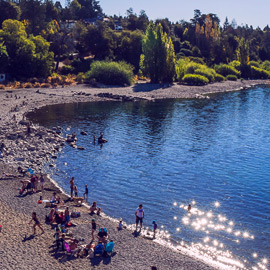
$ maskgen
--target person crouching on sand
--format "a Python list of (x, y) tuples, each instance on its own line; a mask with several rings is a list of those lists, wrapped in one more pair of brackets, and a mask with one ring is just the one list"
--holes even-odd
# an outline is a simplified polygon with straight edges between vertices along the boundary
[(32, 214), (32, 218), (30, 222), (29, 221), (29, 226), (33, 220), (34, 222), (33, 228), (34, 232), (34, 236), (36, 233), (36, 226), (38, 226), (42, 231), (43, 234), (44, 232), (44, 231), (40, 224), (40, 223), (37, 217), (36, 212), (33, 212)]

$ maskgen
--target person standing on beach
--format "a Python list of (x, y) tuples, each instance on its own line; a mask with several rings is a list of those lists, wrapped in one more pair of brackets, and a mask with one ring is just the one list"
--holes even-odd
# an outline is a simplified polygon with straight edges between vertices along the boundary
[(85, 191), (83, 195), (84, 198), (87, 202), (88, 200), (88, 188), (86, 183), (85, 185)]
[(43, 192), (44, 186), (44, 184), (45, 180), (42, 174), (41, 173), (40, 178), (41, 189)]
[(71, 198), (73, 198), (74, 184), (74, 177), (72, 177), (70, 181), (70, 186), (71, 194)]
[(38, 226), (42, 231), (43, 234), (44, 232), (44, 231), (40, 224), (40, 223), (37, 217), (36, 212), (33, 212), (32, 214), (32, 218), (30, 222), (29, 221), (29, 226), (33, 220), (34, 222), (33, 228), (34, 232), (34, 236), (36, 233), (36, 226)]
[(142, 228), (142, 226), (144, 215), (143, 205), (141, 204), (140, 204), (135, 213), (136, 219), (136, 232), (137, 230), (138, 224), (140, 221), (140, 231)]

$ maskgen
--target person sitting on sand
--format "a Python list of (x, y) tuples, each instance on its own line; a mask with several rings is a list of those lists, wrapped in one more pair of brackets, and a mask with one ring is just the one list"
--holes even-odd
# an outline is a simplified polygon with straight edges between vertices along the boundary
[(52, 224), (54, 222), (54, 218), (55, 210), (53, 207), (50, 211), (49, 215), (48, 216), (50, 224)]
[(53, 192), (53, 193), (50, 203), (56, 203), (56, 192)]
[(97, 254), (102, 254), (103, 252), (104, 247), (101, 241), (100, 240), (98, 244), (95, 248), (94, 251), (94, 255)]
[(36, 226), (38, 226), (42, 231), (43, 234), (44, 232), (44, 231), (40, 224), (40, 223), (37, 217), (36, 212), (33, 212), (32, 214), (32, 218), (30, 222), (29, 221), (29, 226), (33, 220), (34, 222), (33, 228), (34, 232), (34, 236), (36, 233)]
[(90, 208), (90, 213), (92, 216), (95, 212), (96, 211), (97, 211), (97, 215), (101, 215), (100, 214), (102, 210), (102, 209), (97, 207), (97, 203), (95, 200)]
[(106, 228), (101, 228), (98, 234), (98, 238), (99, 242), (101, 242), (105, 244), (106, 246), (108, 238), (108, 234)]
[(77, 253), (77, 257), (78, 256), (81, 250), (81, 249), (78, 244), (79, 242), (79, 240), (75, 239), (73, 240), (69, 243), (70, 251), (73, 252), (71, 253), (75, 255), (75, 253)]

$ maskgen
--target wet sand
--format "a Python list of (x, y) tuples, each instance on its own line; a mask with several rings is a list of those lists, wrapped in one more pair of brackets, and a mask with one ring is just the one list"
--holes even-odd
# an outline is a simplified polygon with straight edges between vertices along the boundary
[[(53, 236), (54, 232), (49, 225), (44, 224), (45, 215), (49, 213), (50, 208), (45, 208), (43, 204), (36, 204), (40, 196), (47, 199), (51, 198), (53, 191), (61, 192), (53, 183), (46, 179), (44, 191), (21, 197), (19, 195), (21, 177), (3, 177), (0, 181), (0, 223), (3, 227), (0, 237), (0, 269), (131, 269), (148, 270), (154, 265), (159, 269), (213, 269), (215, 268), (179, 252), (173, 251), (152, 241), (136, 235), (131, 231), (125, 229), (121, 231), (116, 230), (117, 224), (109, 218), (102, 216), (94, 216), (98, 224), (107, 228), (109, 233), (109, 238), (115, 241), (115, 254), (107, 258), (71, 258), (62, 252), (57, 252)], [(4, 172), (8, 174), (17, 175), (16, 169), (19, 165), (26, 168), (30, 167), (37, 171), (41, 171), (44, 164), (50, 161), (65, 144), (65, 139), (55, 132), (36, 126), (31, 128), (31, 135), (27, 134), (25, 125), (18, 124), (27, 112), (45, 105), (78, 102), (84, 102), (104, 100), (126, 100), (132, 101), (140, 99), (151, 100), (169, 98), (204, 98), (207, 94), (220, 92), (231, 91), (249, 87), (255, 84), (269, 84), (269, 81), (220, 82), (201, 87), (197, 86), (192, 87), (175, 84), (171, 87), (156, 85), (152, 85), (145, 83), (123, 88), (111, 87), (92, 88), (87, 85), (80, 85), (54, 89), (28, 89), (8, 90), (0, 92), (0, 121), (1, 125), (0, 134), (0, 143), (5, 143), (0, 160), (0, 175)], [(80, 207), (76, 208), (65, 194), (61, 194), (61, 197), (71, 209), (75, 208), (81, 212), (81, 217), (71, 220), (77, 225), (71, 229), (76, 238), (84, 238), (83, 244), (88, 244), (91, 239), (91, 217), (86, 207)], [(28, 225), (32, 211), (36, 211), (45, 233), (41, 234), (37, 227), (37, 236), (32, 236), (32, 226)], [(136, 211), (132, 209), (131, 214)]]

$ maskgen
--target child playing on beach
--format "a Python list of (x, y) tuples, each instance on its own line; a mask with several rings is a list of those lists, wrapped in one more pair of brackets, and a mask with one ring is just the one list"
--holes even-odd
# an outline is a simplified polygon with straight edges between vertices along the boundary
[(119, 220), (118, 228), (117, 226), (118, 230), (122, 230), (123, 229), (122, 218)]
[(76, 184), (74, 187), (74, 191), (75, 197), (78, 197), (78, 189)]
[(32, 214), (32, 218), (30, 222), (29, 221), (29, 226), (33, 220), (34, 221), (33, 230), (34, 230), (34, 234), (36, 234), (36, 226), (38, 226), (42, 231), (43, 234), (44, 232), (44, 231), (40, 224), (40, 223), (37, 217), (36, 212), (33, 212)]
[(87, 202), (88, 200), (88, 188), (86, 183), (85, 185), (85, 191), (83, 195), (84, 198)]
[(157, 226), (156, 221), (151, 222), (153, 223), (153, 231), (154, 235), (153, 233), (153, 238), (155, 238), (157, 227), (158, 229), (158, 224)]
[(69, 207), (66, 207), (64, 215), (65, 215), (65, 225), (67, 226), (70, 221), (70, 218)]

